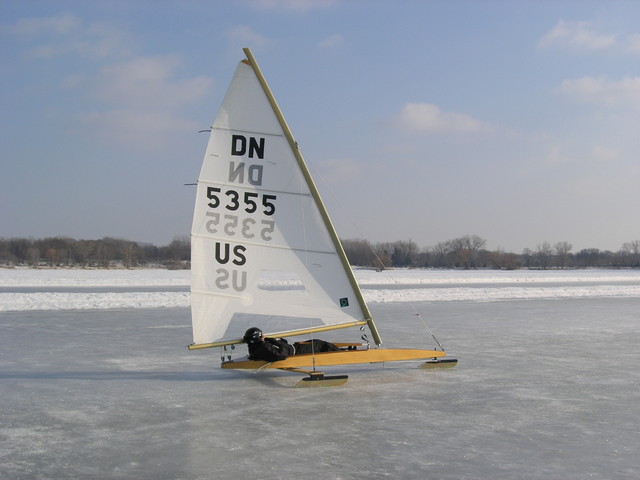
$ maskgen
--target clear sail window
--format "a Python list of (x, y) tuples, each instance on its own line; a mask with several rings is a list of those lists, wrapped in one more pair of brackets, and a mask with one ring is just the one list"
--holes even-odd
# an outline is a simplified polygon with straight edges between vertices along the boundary
[(308, 293), (299, 275), (295, 272), (290, 272), (271, 270), (262, 270), (258, 275), (256, 279), (256, 285), (258, 289), (269, 291), (279, 291), (296, 294), (306, 294)]

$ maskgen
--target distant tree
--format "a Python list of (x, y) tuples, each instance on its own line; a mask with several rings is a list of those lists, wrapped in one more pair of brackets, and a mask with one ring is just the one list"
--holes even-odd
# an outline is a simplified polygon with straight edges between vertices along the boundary
[(160, 248), (154, 245), (150, 244), (144, 244), (140, 245), (139, 244), (141, 260), (145, 263), (157, 263), (161, 261), (162, 257), (160, 253)]
[(417, 254), (418, 250), (417, 244), (409, 240), (410, 241), (398, 241), (393, 244), (391, 258), (394, 267), (403, 267), (414, 266), (414, 256)]
[(507, 252), (502, 249), (493, 252), (483, 251), (483, 255), (487, 258), (484, 263), (486, 267), (491, 267), (499, 269), (513, 270), (518, 268), (522, 265), (520, 256), (514, 253)]
[(136, 265), (137, 244), (131, 242), (123, 241), (120, 247), (122, 257), (122, 261), (123, 265), (127, 268), (131, 268)]
[(598, 266), (601, 262), (601, 253), (599, 249), (595, 248), (589, 248), (580, 250), (575, 256), (577, 266), (586, 267), (593, 267)]
[(380, 270), (382, 270), (393, 267), (393, 263), (389, 252), (386, 250), (376, 254), (376, 255), (373, 267)]
[(479, 257), (479, 253), (486, 243), (486, 240), (476, 235), (468, 235), (457, 238), (447, 241), (448, 252), (453, 258), (454, 266), (460, 268), (469, 269), (478, 267)]
[(162, 255), (165, 260), (165, 264), (170, 268), (177, 268), (175, 269), (185, 268), (189, 265), (190, 259), (190, 237), (186, 236), (182, 236), (180, 237), (175, 237), (169, 245), (163, 249)]
[(443, 268), (447, 266), (448, 262), (447, 258), (449, 253), (449, 249), (448, 242), (440, 242), (430, 249), (430, 258), (429, 256), (431, 262), (430, 266), (437, 268)]
[(372, 266), (377, 269), (391, 268), (393, 265), (391, 258), (391, 252), (393, 248), (393, 244), (388, 242), (379, 243), (381, 242), (371, 245), (373, 252), (373, 262)]
[(565, 269), (568, 263), (569, 253), (572, 248), (572, 246), (569, 242), (563, 241), (555, 244), (554, 248), (558, 261), (558, 266), (563, 269)]
[(27, 257), (28, 261), (31, 266), (36, 267), (39, 265), (40, 255), (40, 251), (37, 247), (33, 246), (32, 246), (28, 248), (27, 253)]
[(367, 240), (355, 239), (347, 239), (342, 241), (342, 244), (350, 264), (356, 266), (374, 266), (376, 255), (371, 245)]
[(58, 264), (58, 256), (56, 248), (52, 247), (46, 249), (46, 257), (48, 262), (51, 267), (57, 266)]
[(520, 257), (518, 254), (507, 252), (503, 253), (503, 268), (510, 270), (521, 268), (522, 264), (520, 262)]
[[(547, 242), (539, 243), (536, 252), (526, 249), (519, 255), (501, 250), (490, 251), (483, 248), (487, 241), (476, 235), (467, 235), (441, 242), (432, 247), (420, 249), (414, 241), (400, 241), (371, 244), (368, 240), (354, 239), (343, 240), (343, 245), (350, 264), (379, 268), (400, 267), (461, 268), (550, 268), (556, 266), (563, 268), (574, 267), (640, 267), (640, 239), (624, 243), (618, 252), (601, 251), (596, 248), (584, 249), (575, 254), (571, 254), (571, 243), (558, 241), (553, 247)], [(189, 236), (175, 237), (169, 245), (158, 247), (151, 244), (141, 244), (127, 240), (110, 237), (94, 240), (76, 240), (66, 237), (51, 237), (42, 239), (0, 238), (0, 265), (11, 267), (16, 265), (57, 267), (64, 266), (112, 268), (111, 267), (165, 266), (169, 268), (190, 268), (190, 240)]]
[(540, 244), (538, 244), (535, 256), (537, 265), (539, 268), (545, 270), (549, 268), (553, 253), (551, 245), (549, 242), (545, 241)]
[(486, 240), (482, 238), (477, 235), (468, 235), (463, 237), (470, 253), (470, 268), (477, 268), (479, 260), (480, 253), (486, 244)]
[(2, 238), (0, 238), (0, 263), (4, 265), (9, 266), (11, 263), (11, 255), (9, 251), (9, 242)]
[(630, 242), (624, 243), (622, 247), (622, 251), (629, 257), (629, 266), (636, 267), (640, 267), (640, 240), (635, 240)]
[(431, 256), (432, 256), (430, 249), (426, 248), (422, 248), (424, 249), (418, 251), (414, 259), (414, 263), (416, 267), (422, 268), (431, 266), (432, 260)]
[(87, 265), (89, 260), (90, 248), (90, 244), (85, 240), (79, 240), (75, 246), (75, 254), (76, 260), (80, 265), (84, 269)]
[(455, 238), (447, 241), (447, 247), (448, 251), (447, 255), (448, 259), (448, 265), (452, 267), (469, 269), (469, 252), (463, 238)]

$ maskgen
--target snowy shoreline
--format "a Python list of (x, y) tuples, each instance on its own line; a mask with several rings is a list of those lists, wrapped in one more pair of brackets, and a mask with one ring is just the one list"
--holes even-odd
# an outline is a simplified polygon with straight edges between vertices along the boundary
[[(490, 283), (494, 284), (522, 282), (533, 283), (630, 282), (640, 282), (640, 270), (626, 269), (541, 270), (450, 270), (428, 269), (407, 269), (387, 270), (379, 272), (369, 269), (353, 268), (360, 285), (447, 284)], [(0, 287), (112, 287), (169, 286), (190, 286), (190, 270), (144, 269), (60, 269), (2, 268), (0, 272)], [(273, 285), (286, 279), (273, 278)]]
[[(380, 272), (356, 268), (355, 272), (367, 301), (372, 303), (465, 301), (485, 302), (511, 300), (604, 297), (640, 297), (640, 270), (566, 270), (550, 271), (519, 270), (511, 271), (479, 270), (474, 271), (430, 270), (391, 270)], [(153, 269), (127, 270), (22, 269), (0, 269), (0, 311), (71, 310), (136, 309), (149, 308), (189, 308), (189, 271)], [(293, 282), (285, 276), (275, 276), (269, 279), (269, 285), (276, 287), (290, 286)], [(81, 291), (98, 287), (101, 291)]]

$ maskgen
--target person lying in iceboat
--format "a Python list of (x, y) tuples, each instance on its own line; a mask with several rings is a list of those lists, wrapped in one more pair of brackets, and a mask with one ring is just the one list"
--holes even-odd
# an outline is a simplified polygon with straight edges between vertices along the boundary
[(279, 339), (264, 337), (263, 333), (258, 327), (251, 327), (245, 333), (243, 339), (248, 344), (249, 356), (249, 360), (263, 360), (269, 362), (284, 360), (291, 355), (316, 353), (320, 352), (337, 351), (341, 349), (329, 342), (317, 339), (314, 339), (303, 342), (297, 342), (292, 345), (288, 343), (286, 339), (282, 338)]

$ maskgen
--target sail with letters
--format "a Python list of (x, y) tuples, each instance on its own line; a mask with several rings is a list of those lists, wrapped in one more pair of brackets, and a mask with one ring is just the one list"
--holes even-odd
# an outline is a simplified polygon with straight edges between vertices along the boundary
[[(254, 326), (261, 328), (267, 336), (287, 337), (358, 326), (368, 328), (375, 343), (380, 346), (381, 339), (332, 224), (294, 138), (250, 50), (244, 49), (246, 59), (239, 63), (213, 125), (198, 181), (191, 237), (191, 299), (193, 338), (192, 350), (241, 343), (244, 329)], [(327, 352), (304, 359), (305, 355), (295, 355), (268, 367), (289, 369), (312, 365), (327, 365), (441, 357), (445, 352), (432, 350), (390, 349), (381, 354), (372, 354), (368, 346), (364, 351)], [(256, 368), (260, 362), (228, 362), (223, 363), (224, 368)], [(272, 288), (269, 280), (286, 279), (291, 288)]]
[[(248, 61), (241, 61), (214, 122), (198, 182), (196, 204), (192, 228), (192, 260), (191, 297), (194, 344), (207, 344), (222, 341), (232, 319), (262, 316), (297, 319), (291, 322), (294, 330), (320, 327), (352, 326), (356, 323), (369, 322), (375, 330), (368, 310), (314, 185), (300, 154), (298, 147), (257, 69)], [(259, 282), (280, 272), (293, 277), (302, 285), (303, 291), (279, 291), (266, 288)]]

